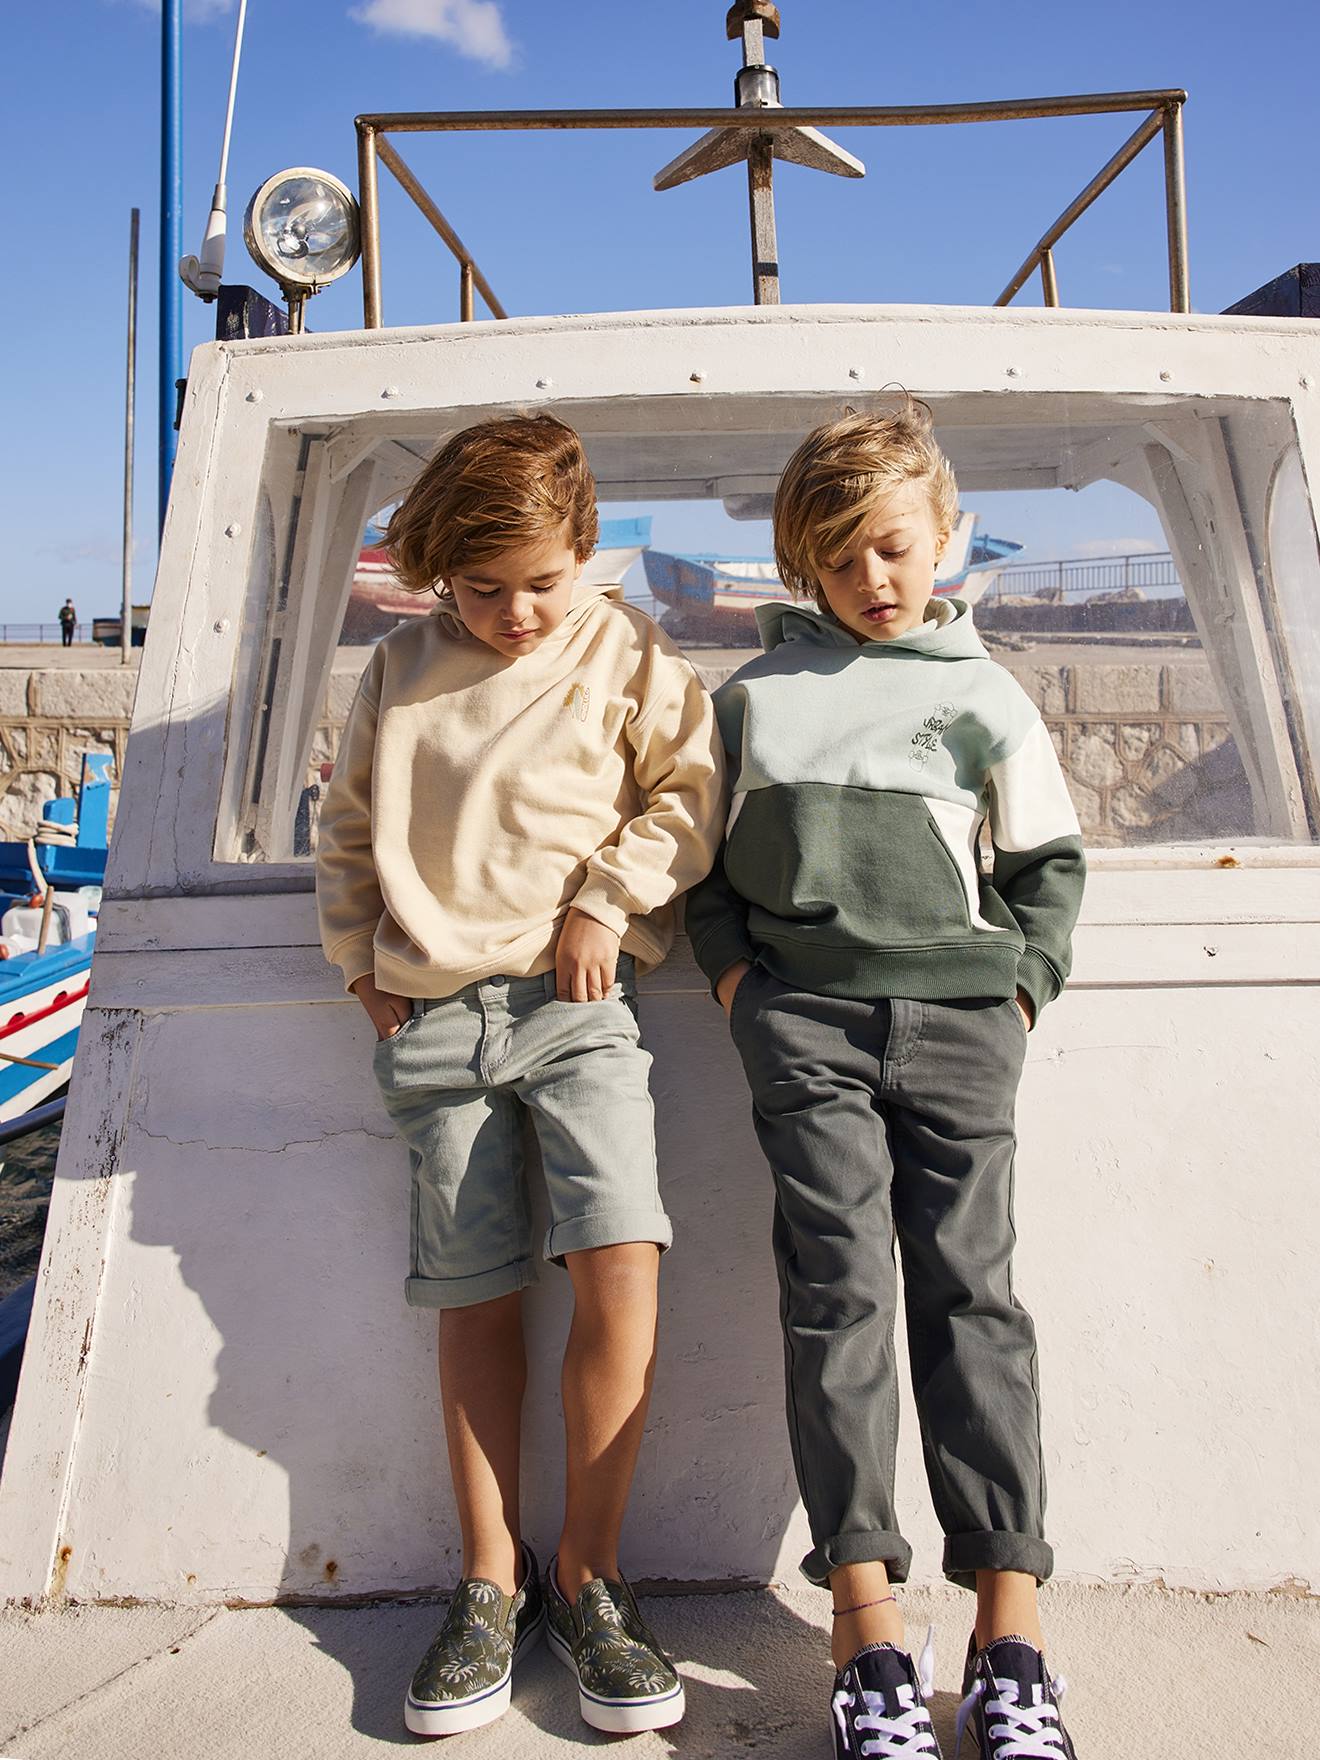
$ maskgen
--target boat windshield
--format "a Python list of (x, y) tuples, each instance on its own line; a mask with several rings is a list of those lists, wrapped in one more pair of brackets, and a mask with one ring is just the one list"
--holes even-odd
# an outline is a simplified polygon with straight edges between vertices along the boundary
[[(1040, 707), (1058, 747), (1088, 843), (1094, 848), (1313, 841), (1320, 810), (1320, 552), (1289, 403), (1264, 399), (978, 391), (929, 399), (963, 496), (956, 559), (940, 588), (969, 597), (988, 646)], [(399, 621), (428, 609), (397, 589), (379, 543), (379, 521), (448, 432), (493, 411), (463, 409), (271, 430), (263, 472), (261, 524), (252, 551), (227, 780), (216, 835), (215, 858), (226, 863), (302, 862), (314, 855), (320, 802), (369, 646)], [(662, 619), (712, 683), (749, 657), (754, 603), (782, 593), (770, 561), (768, 514), (779, 473), (800, 436), (843, 406), (815, 395), (696, 395), (569, 402), (556, 406), (585, 436), (608, 524), (596, 566)]]

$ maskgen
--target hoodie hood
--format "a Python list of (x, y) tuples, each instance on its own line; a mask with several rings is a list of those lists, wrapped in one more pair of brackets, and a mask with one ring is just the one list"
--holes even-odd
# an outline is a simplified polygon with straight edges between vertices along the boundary
[[(563, 621), (547, 640), (557, 641), (577, 627), (599, 602), (604, 599), (620, 601), (624, 600), (624, 587), (618, 582), (587, 579), (585, 570), (576, 583), (570, 608)], [(436, 611), (432, 614), (437, 620), (443, 633), (455, 641), (468, 641), (474, 639), (462, 619), (452, 598), (441, 597)]]
[(789, 642), (802, 642), (824, 647), (854, 649), (861, 655), (881, 655), (898, 652), (916, 653), (924, 658), (947, 660), (989, 657), (974, 627), (969, 604), (959, 598), (942, 597), (931, 599), (922, 625), (906, 634), (887, 640), (860, 642), (829, 612), (799, 603), (771, 602), (756, 606), (755, 616), (763, 647), (767, 653)]

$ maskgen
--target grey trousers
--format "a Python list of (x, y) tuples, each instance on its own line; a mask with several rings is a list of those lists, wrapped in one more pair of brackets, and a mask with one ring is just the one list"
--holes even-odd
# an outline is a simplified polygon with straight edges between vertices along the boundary
[(883, 1560), (893, 1581), (906, 1581), (912, 1551), (899, 1530), (893, 1501), (899, 1393), (893, 1334), (898, 1284), (893, 1242), (901, 1249), (911, 1374), (931, 1494), (946, 1537), (943, 1566), (950, 1580), (974, 1588), (977, 1569), (1008, 1569), (1048, 1578), (1054, 1560), (1043, 1537), (1044, 1491), (1034, 1329), (1012, 1288), (1014, 1108), (1027, 1036), (1016, 1003), (836, 999), (791, 989), (757, 965), (735, 993), (730, 1026), (751, 1088), (755, 1127), (775, 1183), (774, 1249), (779, 1274), (791, 1446), (814, 1545), (801, 1570), (819, 1585), (840, 1565)]

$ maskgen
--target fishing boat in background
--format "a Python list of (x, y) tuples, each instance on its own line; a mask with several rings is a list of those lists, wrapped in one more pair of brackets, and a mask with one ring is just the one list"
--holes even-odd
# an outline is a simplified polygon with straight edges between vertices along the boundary
[[(367, 524), (350, 592), (341, 637), (342, 645), (366, 645), (374, 643), (405, 619), (426, 615), (435, 607), (431, 596), (412, 593), (401, 586), (384, 547), (384, 529), (375, 519)], [(595, 584), (619, 583), (650, 542), (651, 518), (601, 519), (597, 549), (584, 568), (584, 580)]]
[(59, 1091), (69, 1080), (87, 993), (107, 852), (112, 759), (109, 753), (87, 753), (77, 800), (65, 797), (46, 802), (42, 822), (31, 841), (0, 841), (0, 1124), (19, 1117)]
[[(723, 638), (733, 646), (755, 641), (754, 610), (760, 604), (790, 599), (771, 557), (727, 557), (710, 554), (672, 554), (648, 548), (643, 555), (647, 581), (654, 598), (669, 609), (664, 621), (671, 634), (693, 639)], [(936, 576), (935, 594), (961, 597), (974, 606), (997, 580), (1007, 560), (1023, 548), (1020, 543), (983, 534), (976, 513), (964, 510), (960, 515)]]

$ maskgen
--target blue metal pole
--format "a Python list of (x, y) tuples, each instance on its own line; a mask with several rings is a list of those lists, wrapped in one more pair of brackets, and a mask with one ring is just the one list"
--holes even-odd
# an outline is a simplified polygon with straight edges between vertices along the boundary
[(174, 427), (177, 380), (182, 376), (182, 286), (178, 271), (181, 252), (182, 165), (181, 152), (181, 0), (162, 0), (161, 73), (161, 167), (160, 200), (158, 449), (159, 457), (159, 520), (163, 527), (176, 446)]

